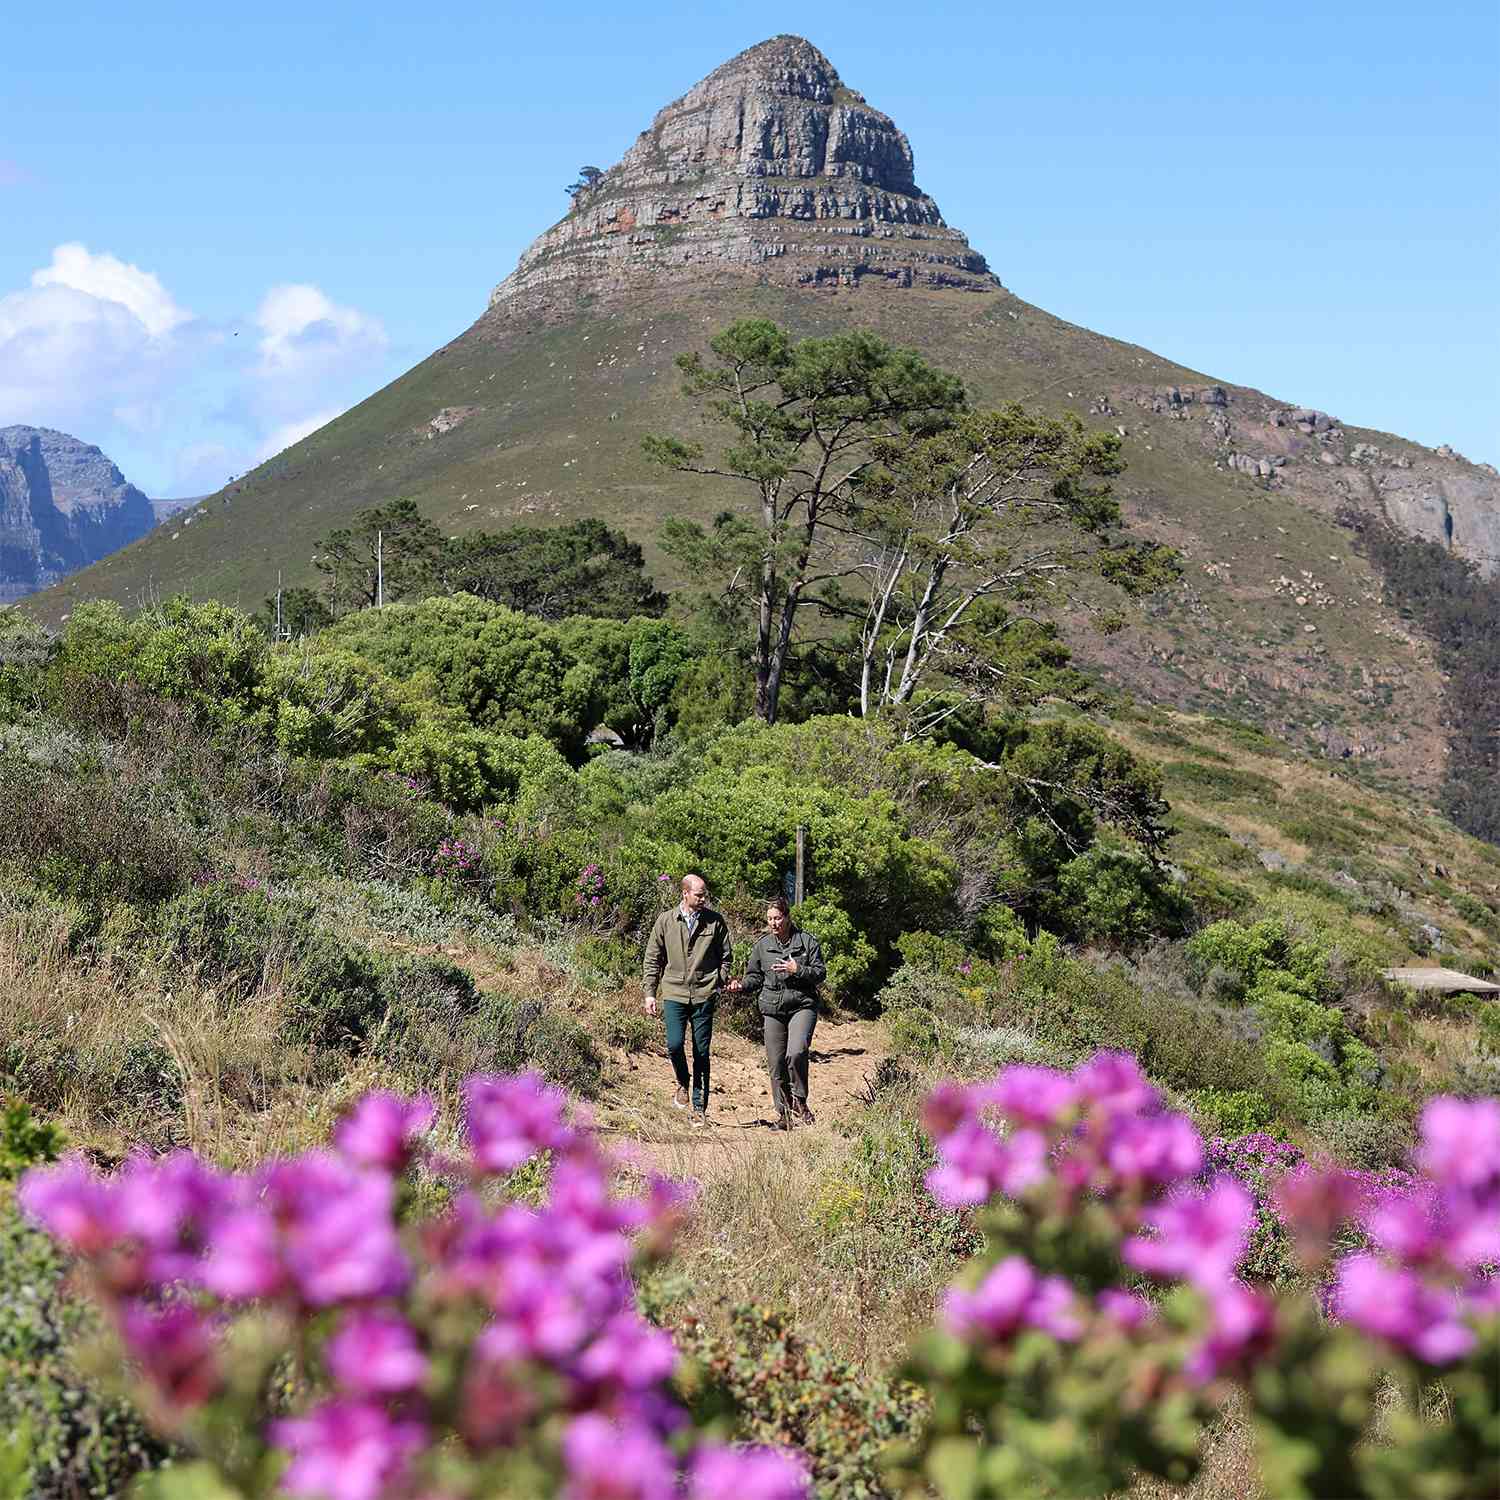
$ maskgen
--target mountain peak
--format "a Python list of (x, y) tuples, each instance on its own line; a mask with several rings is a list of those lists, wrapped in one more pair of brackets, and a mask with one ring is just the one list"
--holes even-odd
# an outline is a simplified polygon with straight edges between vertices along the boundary
[(911, 145), (892, 120), (847, 86), (822, 52), (801, 37), (782, 34), (737, 54), (660, 112), (618, 164), (575, 192), (571, 212), (527, 248), (514, 273), (495, 290), (490, 305), (500, 312), (582, 294), (627, 291), (660, 278), (701, 281), (729, 275), (810, 287), (935, 286), (987, 291), (999, 285), (962, 234), (945, 223), (936, 203), (917, 186)]

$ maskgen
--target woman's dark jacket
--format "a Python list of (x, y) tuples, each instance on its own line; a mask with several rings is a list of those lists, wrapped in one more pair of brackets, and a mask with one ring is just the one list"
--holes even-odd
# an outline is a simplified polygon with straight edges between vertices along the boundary
[[(826, 967), (817, 938), (802, 930), (794, 930), (784, 943), (769, 933), (761, 937), (752, 948), (741, 986), (746, 993), (759, 993), (759, 1009), (763, 1015), (784, 1019), (799, 1010), (816, 1003), (816, 989), (826, 976)], [(795, 974), (773, 972), (773, 964), (787, 958), (795, 959), (799, 968)]]

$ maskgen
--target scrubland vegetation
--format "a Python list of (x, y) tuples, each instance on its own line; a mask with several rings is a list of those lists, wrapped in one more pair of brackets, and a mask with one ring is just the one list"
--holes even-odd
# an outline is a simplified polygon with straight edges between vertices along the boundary
[[(975, 693), (935, 672), (929, 693), (952, 695), (951, 712), (859, 714), (829, 643), (790, 641), (773, 724), (752, 716), (754, 648), (723, 610), (673, 608), (623, 577), (641, 561), (607, 547), (613, 598), (648, 602), (610, 618), (500, 603), (499, 589), (450, 592), (414, 567), (406, 599), (364, 609), (355, 589), (301, 636), (216, 605), (173, 600), (129, 618), (109, 604), (78, 607), (56, 638), (12, 614), (0, 639), (0, 1078), (7, 1098), (0, 1175), (74, 1151), (110, 1171), (137, 1149), (193, 1151), (204, 1202), (240, 1202), (239, 1174), (317, 1147), (371, 1090), (381, 1099), (431, 1097), (433, 1151), (416, 1159), (413, 1136), (377, 1165), (412, 1168), (384, 1205), (423, 1271), (454, 1269), (441, 1235), (420, 1239), (465, 1186), (536, 1212), (526, 1232), (544, 1238), (580, 1222), (561, 1167), (582, 1162), (598, 1187), (607, 1175), (589, 1133), (562, 1126), (562, 1090), (617, 1135), (630, 1063), (658, 1066), (636, 979), (641, 938), (682, 875), (698, 869), (746, 936), (791, 866), (798, 827), (806, 829), (808, 895), (796, 917), (822, 938), (833, 1012), (879, 1025), (884, 1043), (856, 1107), (789, 1141), (751, 1142), (712, 1169), (676, 1163), (702, 1183), (672, 1253), (637, 1265), (634, 1303), (689, 1358), (673, 1384), (646, 1324), (629, 1324), (648, 1371), (636, 1386), (617, 1371), (568, 1407), (638, 1421), (641, 1468), (703, 1497), (784, 1492), (726, 1459), (650, 1447), (671, 1437), (656, 1396), (683, 1404), (697, 1433), (792, 1448), (821, 1496), (1484, 1494), (1496, 1398), (1457, 1343), (1443, 1358), (1419, 1339), (1316, 1302), (1335, 1250), (1362, 1250), (1372, 1240), (1357, 1193), (1394, 1194), (1421, 1145), (1435, 1193), (1494, 1192), (1445, 1176), (1423, 1108), (1500, 1093), (1500, 1015), (1489, 1001), (1412, 995), (1381, 972), (1414, 954), (1486, 975), (1500, 963), (1500, 854), (1436, 816), (1300, 757), (1250, 727), (1109, 702), (1072, 675), (1055, 637), (968, 642), (1028, 664), (1024, 684)], [(5, 1452), (19, 1494), (121, 1494), (133, 1474), (155, 1495), (257, 1494), (271, 1480), (263, 1451), (239, 1447), (213, 1481), (169, 1458), (143, 1415), (195, 1450), (227, 1452), (206, 1419), (164, 1410), (118, 1371), (61, 1249), (7, 1200), (0, 1237), (0, 1427), (25, 1435)], [(467, 1471), (435, 1447), (432, 1494), (550, 1493), (564, 1470), (578, 1497), (638, 1493), (595, 1484), (588, 1430), (558, 1459), (561, 1364), (513, 1450)], [(1002, 1101), (1014, 1148), (1023, 1137), (1061, 1150), (1086, 1138), (1107, 1173), (1096, 1204), (1066, 1200), (1063, 1176), (993, 1174), (996, 1149), (982, 1093), (922, 1121), (939, 1080), (990, 1079), (1001, 1068), (1045, 1091), (1048, 1107)], [(234, 1386), (233, 1431), (296, 1408), (339, 1358), (293, 1296), (277, 1338), (307, 1320), (295, 1360), (273, 1339), (250, 1388)], [(1233, 1179), (1227, 1224), (1204, 1241), (1226, 1263), (1212, 1283), (1121, 1248)], [(466, 1078), (535, 1070), (514, 1160), (457, 1125)], [(505, 558), (503, 598), (538, 598), (526, 574), (558, 570), (536, 536), (470, 548), (464, 583)], [(478, 1324), (403, 1284), (440, 1381)], [(1110, 1153), (1138, 1114), (1176, 1143), (1172, 1169), (1133, 1179)], [(1420, 1274), (1454, 1282), (1481, 1318), (1490, 1241), (1462, 1254), (1434, 1241)], [(1182, 1385), (1231, 1288), (1246, 1333), (1202, 1378)], [(1313, 1177), (1344, 1209), (1321, 1227), (1276, 1195), (1333, 1159), (1341, 1175)], [(1101, 1050), (1139, 1060), (1137, 1105), (1096, 1089), (1085, 1066)], [(1292, 1349), (1326, 1372), (1343, 1405), (1274, 1386)], [(942, 1300), (964, 1276), (973, 1299), (1024, 1256), (1037, 1284), (995, 1304)], [(650, 1206), (608, 1232), (678, 1219), (635, 1157), (629, 1188)], [(993, 1146), (966, 1189), (953, 1187), (965, 1110)], [(205, 1207), (173, 1227), (197, 1256), (219, 1231)], [(482, 1447), (467, 1421), (434, 1398), (434, 1434)], [(57, 1237), (93, 1257), (113, 1301), (110, 1237)], [(1150, 1296), (1109, 1323), (1095, 1294)], [(974, 1459), (976, 1432), (1006, 1459)], [(1144, 1396), (1107, 1371), (1155, 1382)]]

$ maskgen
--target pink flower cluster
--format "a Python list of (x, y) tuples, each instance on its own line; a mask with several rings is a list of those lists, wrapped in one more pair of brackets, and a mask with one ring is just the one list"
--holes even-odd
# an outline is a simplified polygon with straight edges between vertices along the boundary
[(459, 879), (469, 874), (480, 865), (480, 856), (477, 847), (463, 838), (454, 837), (442, 840), (432, 856), (433, 872), (442, 878)]
[[(1167, 1110), (1131, 1056), (1103, 1052), (1071, 1072), (1017, 1065), (978, 1085), (940, 1085), (927, 1100), (926, 1119), (940, 1158), (927, 1180), (935, 1199), (951, 1208), (976, 1207), (1000, 1195), (1063, 1218), (1091, 1203), (1107, 1211), (1124, 1268), (1162, 1282), (1195, 1288), (1207, 1310), (1206, 1332), (1186, 1358), (1184, 1374), (1199, 1383), (1258, 1361), (1275, 1345), (1276, 1313), (1273, 1299), (1237, 1278), (1263, 1192), (1301, 1245), (1309, 1266), (1328, 1261), (1333, 1233), (1349, 1221), (1362, 1225), (1374, 1251), (1345, 1257), (1336, 1267), (1332, 1305), (1339, 1318), (1433, 1366), (1451, 1362), (1475, 1347), (1474, 1318), (1500, 1312), (1500, 1283), (1490, 1274), (1500, 1262), (1500, 1101), (1437, 1099), (1424, 1112), (1418, 1176), (1310, 1168), (1295, 1149), (1267, 1136), (1214, 1144), (1208, 1154), (1189, 1119)], [(1029, 1327), (1069, 1342), (1106, 1325), (1134, 1330), (1148, 1321), (1146, 1309), (1115, 1288), (1090, 1303), (1058, 1276), (1042, 1276), (1019, 1255), (1002, 1260), (974, 1290), (949, 1293), (944, 1316), (949, 1330), (972, 1344), (1000, 1342)]]
[(1373, 1248), (1338, 1263), (1331, 1301), (1334, 1315), (1427, 1364), (1441, 1366), (1463, 1357), (1475, 1347), (1474, 1318), (1500, 1313), (1500, 1280), (1492, 1273), (1500, 1263), (1500, 1100), (1462, 1100), (1444, 1097), (1430, 1101), (1422, 1114), (1416, 1163), (1425, 1177), (1412, 1192), (1365, 1195), (1359, 1177), (1332, 1168), (1295, 1187), (1295, 1198), (1343, 1202), (1360, 1221)]
[(590, 863), (584, 867), (575, 881), (575, 904), (599, 907), (604, 893), (605, 881), (601, 867), (595, 863)]
[[(327, 1381), (302, 1410), (267, 1424), (263, 1440), (286, 1456), (282, 1490), (322, 1500), (373, 1500), (419, 1493), (441, 1500), (428, 1481), (437, 1452), (465, 1454), (475, 1466), (520, 1446), (553, 1465), (570, 1500), (799, 1500), (807, 1491), (804, 1471), (781, 1454), (686, 1442), (687, 1416), (671, 1397), (674, 1345), (636, 1313), (629, 1271), (641, 1243), (662, 1249), (685, 1208), (680, 1188), (659, 1178), (627, 1197), (610, 1191), (614, 1168), (585, 1124), (569, 1120), (563, 1094), (531, 1075), (473, 1077), (465, 1087), (466, 1157), (456, 1161), (430, 1156), (424, 1142), (437, 1113), (431, 1100), (379, 1092), (365, 1096), (337, 1126), (331, 1147), (240, 1175), (219, 1172), (189, 1153), (131, 1158), (116, 1176), (104, 1178), (79, 1157), (27, 1173), (19, 1190), (23, 1210), (90, 1265), (94, 1283), (152, 1394), (150, 1405), (169, 1428), (225, 1392), (231, 1370), (225, 1330), (249, 1310), (277, 1310), (293, 1337), (319, 1339)], [(397, 1220), (398, 1177), (419, 1160), (451, 1181), (455, 1199), (446, 1214), (404, 1229)], [(538, 1207), (496, 1200), (495, 1180), (544, 1153), (551, 1168), (547, 1199)]]

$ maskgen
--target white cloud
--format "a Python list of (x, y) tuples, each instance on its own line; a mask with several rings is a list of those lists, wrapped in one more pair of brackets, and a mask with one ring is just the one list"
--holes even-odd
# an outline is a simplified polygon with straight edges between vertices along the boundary
[(389, 342), (380, 321), (348, 306), (336, 305), (319, 287), (309, 284), (284, 284), (272, 288), (261, 301), (255, 317), (262, 334), (259, 343), (262, 373), (268, 376), (300, 375), (363, 356), (383, 353)]
[(57, 286), (69, 288), (102, 302), (124, 306), (141, 324), (151, 338), (160, 338), (192, 316), (176, 305), (156, 276), (107, 253), (94, 255), (82, 243), (72, 242), (54, 248), (52, 264), (33, 273), (31, 280), (34, 288)]
[(53, 282), (0, 297), (0, 421), (33, 423), (75, 431), (79, 425), (113, 424), (122, 408), (147, 409), (172, 376), (176, 351), (169, 339), (157, 338), (126, 304)]
[[(263, 295), (252, 317), (215, 326), (187, 311), (154, 272), (74, 242), (58, 246), (26, 286), (0, 296), (0, 425), (27, 423), (58, 428), (100, 445), (147, 493), (193, 493), (211, 490), (317, 429), (388, 378), (388, 338), (380, 320), (354, 307), (339, 304), (314, 284), (278, 284)], [(232, 337), (237, 322), (247, 336)]]

